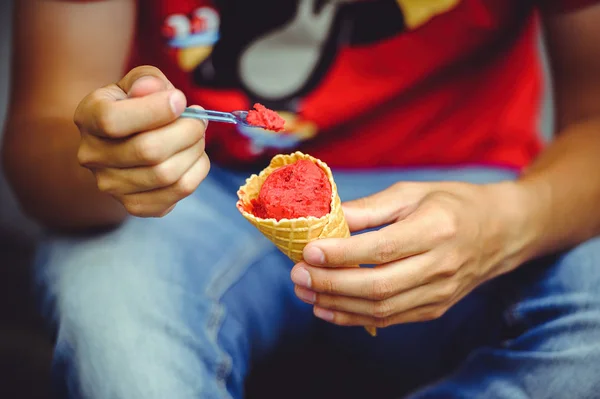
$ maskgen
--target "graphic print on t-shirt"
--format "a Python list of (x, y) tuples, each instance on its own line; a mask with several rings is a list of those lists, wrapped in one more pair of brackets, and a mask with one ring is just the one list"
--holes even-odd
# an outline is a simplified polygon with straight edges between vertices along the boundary
[(171, 15), (164, 21), (162, 28), (163, 36), (168, 39), (168, 46), (177, 49), (178, 64), (185, 72), (190, 72), (209, 56), (215, 43), (219, 40), (219, 32), (220, 16), (214, 8), (210, 7), (201, 7), (196, 9), (189, 15), (179, 13)]
[(284, 149), (293, 147), (317, 134), (318, 126), (302, 117), (303, 99), (320, 87), (342, 46), (363, 46), (387, 39), (405, 31), (417, 29), (436, 16), (452, 10), (461, 0), (300, 0), (292, 1), (270, 0), (247, 2), (221, 0), (214, 3), (221, 16), (217, 14), (214, 8), (204, 7), (197, 9), (191, 16), (171, 15), (165, 22), (167, 37), (171, 34), (170, 46), (178, 49), (178, 65), (185, 71), (191, 71), (196, 85), (205, 88), (243, 91), (250, 104), (259, 102), (279, 112), (286, 121), (286, 132), (277, 134), (256, 128), (238, 128), (239, 133), (249, 138), (250, 151), (257, 154), (268, 148)]

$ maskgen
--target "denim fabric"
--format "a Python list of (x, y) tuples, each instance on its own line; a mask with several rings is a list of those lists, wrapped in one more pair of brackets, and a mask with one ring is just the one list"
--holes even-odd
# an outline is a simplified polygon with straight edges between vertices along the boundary
[[(318, 332), (332, 344), (399, 380), (398, 392), (412, 391), (411, 398), (600, 398), (600, 239), (592, 240), (561, 256), (542, 259), (478, 288), (438, 320), (381, 329), (377, 338), (370, 338), (361, 328), (325, 327), (312, 316), (312, 308), (296, 299), (289, 276), (292, 264), (235, 210), (235, 192), (247, 176), (215, 168), (194, 195), (181, 202), (172, 213), (161, 219), (130, 218), (116, 230), (75, 238), (48, 234), (39, 250), (36, 267), (36, 282), (43, 312), (55, 331), (56, 344), (53, 368), (57, 391), (65, 398), (132, 399), (243, 398), (243, 382), (252, 363), (281, 345), (302, 344), (302, 338)], [(515, 178), (512, 172), (498, 169), (462, 168), (353, 173), (334, 171), (341, 198), (347, 200), (377, 192), (400, 180), (430, 181), (455, 180), (483, 183)]]

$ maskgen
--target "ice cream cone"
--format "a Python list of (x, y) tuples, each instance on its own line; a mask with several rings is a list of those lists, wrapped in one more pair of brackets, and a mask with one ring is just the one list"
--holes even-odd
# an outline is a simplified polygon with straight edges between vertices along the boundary
[[(331, 170), (326, 163), (309, 155), (298, 152), (288, 155), (277, 155), (271, 160), (270, 165), (258, 174), (250, 176), (238, 191), (238, 198), (237, 207), (243, 216), (295, 263), (303, 261), (303, 249), (311, 241), (322, 238), (345, 238), (350, 236), (348, 225), (345, 219), (337, 189)], [(303, 159), (312, 161), (326, 173), (332, 189), (330, 212), (321, 218), (312, 217), (306, 217), (290, 219), (265, 219), (257, 217), (252, 213), (252, 200), (257, 198), (263, 183), (269, 175), (280, 167), (291, 164)], [(376, 329), (372, 327), (364, 327), (372, 336), (376, 336)]]

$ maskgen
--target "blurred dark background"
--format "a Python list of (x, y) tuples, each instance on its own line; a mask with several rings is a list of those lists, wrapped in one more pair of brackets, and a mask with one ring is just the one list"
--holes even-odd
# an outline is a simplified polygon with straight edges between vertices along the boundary
[[(38, 231), (33, 223), (28, 220), (19, 212), (14, 198), (9, 191), (3, 174), (0, 174), (0, 399), (11, 399), (48, 398), (49, 386), (49, 367), (51, 356), (51, 346), (43, 330), (42, 322), (36, 313), (30, 286), (29, 269), (32, 251), (32, 243)], [(0, 2), (0, 133), (3, 129), (5, 118), (9, 86), (10, 48), (10, 33), (12, 25), (12, 0)]]

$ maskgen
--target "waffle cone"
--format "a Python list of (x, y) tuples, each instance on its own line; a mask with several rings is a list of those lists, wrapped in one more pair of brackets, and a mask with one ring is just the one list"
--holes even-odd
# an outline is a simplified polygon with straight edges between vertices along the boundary
[[(236, 205), (241, 214), (279, 249), (295, 263), (303, 261), (303, 249), (311, 241), (323, 238), (345, 238), (350, 236), (348, 225), (345, 219), (337, 189), (331, 170), (326, 163), (309, 155), (298, 152), (288, 155), (276, 155), (267, 167), (257, 175), (255, 174), (249, 177), (246, 182), (238, 191), (238, 201)], [(294, 163), (299, 160), (310, 160), (324, 171), (331, 185), (332, 193), (330, 208), (330, 212), (321, 218), (307, 217), (277, 220), (273, 218), (267, 219), (256, 217), (251, 211), (251, 201), (257, 198), (263, 183), (269, 175), (280, 167)], [(372, 327), (364, 327), (372, 336), (376, 336), (376, 329)]]

